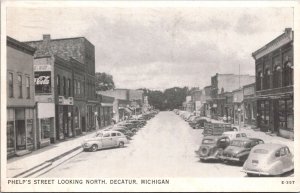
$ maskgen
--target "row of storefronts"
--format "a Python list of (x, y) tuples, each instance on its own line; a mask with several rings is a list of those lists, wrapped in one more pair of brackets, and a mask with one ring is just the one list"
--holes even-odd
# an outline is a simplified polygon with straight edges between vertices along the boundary
[[(42, 41), (24, 42), (20, 42), (7, 36), (7, 156), (23, 155), (33, 150), (48, 146), (49, 144), (75, 137), (82, 134), (111, 124), (113, 115), (113, 97), (103, 97), (95, 93), (95, 86), (94, 77), (95, 73), (94, 58), (94, 46), (84, 38), (76, 38), (51, 40), (49, 35), (45, 35)], [(79, 46), (85, 48), (79, 51), (75, 49)], [(90, 57), (82, 57), (88, 55)]]
[(293, 69), (294, 65), (293, 60), (293, 31), (288, 28), (285, 32), (252, 54), (255, 61), (256, 76), (227, 74), (217, 74), (211, 78), (211, 85), (193, 92), (187, 99), (183, 105), (185, 109), (196, 114), (221, 120), (242, 126), (250, 126), (261, 130), (261, 131), (273, 133), (283, 137), (292, 139), (294, 136), (294, 98), (293, 79), (294, 75)]

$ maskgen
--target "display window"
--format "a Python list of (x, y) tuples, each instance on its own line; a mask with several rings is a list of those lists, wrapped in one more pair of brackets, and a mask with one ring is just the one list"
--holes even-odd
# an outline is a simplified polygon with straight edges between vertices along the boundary
[(44, 118), (46, 119), (41, 119), (41, 137), (42, 141), (44, 139), (49, 139), (50, 137), (51, 120), (50, 118)]

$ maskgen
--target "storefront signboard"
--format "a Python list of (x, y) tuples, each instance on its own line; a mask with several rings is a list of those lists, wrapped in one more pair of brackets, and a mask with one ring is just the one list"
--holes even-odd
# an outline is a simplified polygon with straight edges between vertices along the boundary
[(34, 73), (35, 79), (34, 77), (35, 87), (35, 92), (38, 94), (51, 94), (51, 71), (35, 71)]

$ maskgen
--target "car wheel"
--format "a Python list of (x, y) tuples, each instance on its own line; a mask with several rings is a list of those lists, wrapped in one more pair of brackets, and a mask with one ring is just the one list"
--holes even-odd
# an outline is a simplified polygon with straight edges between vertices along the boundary
[(94, 145), (91, 146), (91, 151), (93, 152), (97, 151), (98, 147), (95, 143)]
[(122, 148), (124, 147), (124, 142), (119, 142), (119, 147)]

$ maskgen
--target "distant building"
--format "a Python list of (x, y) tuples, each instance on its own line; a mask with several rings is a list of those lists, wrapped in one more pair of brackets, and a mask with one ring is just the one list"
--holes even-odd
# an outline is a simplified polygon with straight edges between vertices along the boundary
[(245, 75), (225, 74), (219, 74), (217, 73), (216, 75), (211, 77), (211, 96), (212, 100), (211, 113), (212, 118), (217, 119), (222, 119), (223, 115), (225, 114), (219, 111), (224, 108), (218, 108), (218, 102), (219, 104), (221, 103), (217, 101), (219, 100), (223, 100), (223, 98), (219, 98), (219, 94), (221, 94), (225, 92), (231, 92), (234, 90), (241, 88), (245, 85), (255, 82), (255, 76), (249, 75)]
[(293, 37), (293, 32), (291, 28), (286, 28), (283, 34), (280, 35), (273, 40), (256, 51), (252, 55), (255, 60), (256, 82), (257, 110), (258, 117), (257, 118), (257, 126), (263, 131), (268, 131), (273, 132), (285, 137), (290, 138), (294, 138), (294, 70)]
[[(35, 96), (33, 62), (33, 57), (35, 49), (10, 37), (7, 37), (7, 108), (7, 136), (7, 156), (11, 157), (15, 155), (23, 155), (37, 148), (41, 135), (36, 128), (35, 121), (36, 117), (35, 106)], [(45, 134), (49, 136), (49, 133)]]

